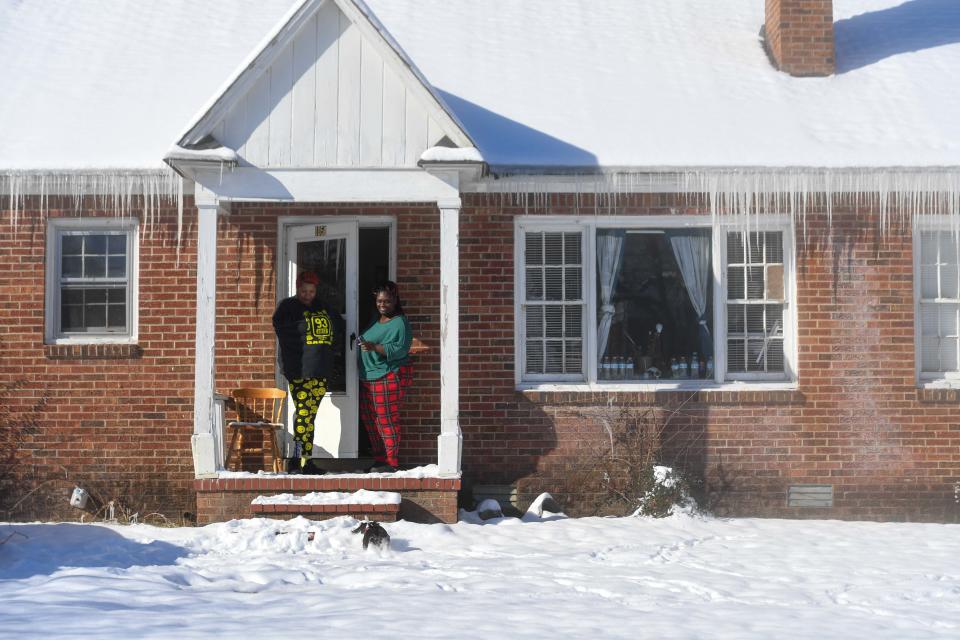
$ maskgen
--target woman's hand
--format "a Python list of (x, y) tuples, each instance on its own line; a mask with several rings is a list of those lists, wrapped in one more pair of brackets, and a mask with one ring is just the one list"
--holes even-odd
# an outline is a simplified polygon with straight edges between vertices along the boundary
[(375, 343), (358, 338), (358, 345), (360, 346), (361, 350), (365, 352), (372, 351), (382, 355), (384, 354), (383, 346), (381, 344)]

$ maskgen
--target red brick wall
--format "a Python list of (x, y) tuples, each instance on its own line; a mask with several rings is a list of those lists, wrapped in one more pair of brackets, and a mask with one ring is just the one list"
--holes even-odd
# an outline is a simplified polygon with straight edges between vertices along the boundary
[[(175, 208), (167, 206), (156, 212), (140, 237), (139, 342), (138, 346), (58, 347), (44, 345), (44, 272), (47, 217), (76, 217), (72, 199), (51, 199), (46, 215), (37, 210), (38, 202), (28, 202), (14, 226), (10, 211), (0, 211), (0, 385), (20, 385), (4, 397), (4, 408), (13, 419), (33, 421), (19, 452), (18, 483), (6, 489), (5, 503), (21, 502), (8, 517), (80, 517), (67, 503), (69, 493), (77, 483), (102, 501), (116, 500), (117, 514), (158, 512), (175, 520), (195, 511), (191, 449), (195, 306), (195, 218), (188, 203), (178, 268)], [(96, 202), (84, 201), (83, 216), (114, 215), (96, 210)]]
[[(514, 218), (524, 213), (594, 213), (591, 197), (555, 196), (540, 210), (497, 195), (467, 195), (461, 219), (461, 414), (465, 483), (518, 483), (524, 500), (541, 490), (554, 490), (603, 434), (600, 424), (612, 409), (683, 406), (683, 414), (671, 423), (671, 447), (683, 453), (680, 464), (706, 479), (719, 513), (772, 516), (958, 520), (953, 485), (960, 480), (960, 411), (956, 392), (917, 391), (914, 381), (911, 238), (907, 229), (877, 239), (873, 213), (834, 207), (832, 235), (827, 231), (825, 215), (809, 215), (806, 238), (798, 231), (799, 390), (792, 392), (712, 392), (690, 397), (681, 394), (517, 392), (514, 387)], [(15, 228), (8, 212), (0, 212), (4, 242), (0, 257), (0, 382), (23, 384), (4, 408), (25, 416), (43, 398), (47, 405), (35, 408), (36, 423), (22, 447), (20, 495), (38, 486), (17, 512), (23, 517), (76, 516), (65, 504), (75, 482), (96, 490), (105, 500), (117, 497), (142, 513), (156, 511), (174, 519), (195, 508), (191, 454), (195, 277), (195, 215), (188, 201), (182, 247), (177, 264), (174, 208), (162, 208), (140, 241), (140, 341), (136, 349), (51, 348), (43, 345), (43, 274), (46, 226), (37, 210), (22, 212)], [(417, 335), (436, 347), (439, 342), (439, 225), (436, 207), (237, 205), (220, 223), (218, 253), (217, 389), (273, 381), (273, 337), (269, 321), (275, 302), (277, 217), (281, 215), (393, 215), (398, 219), (398, 280)], [(439, 352), (418, 356), (416, 381), (406, 409), (403, 460), (410, 463), (434, 463), (439, 429)], [(620, 196), (614, 213), (628, 215), (688, 213), (698, 209), (670, 195)], [(828, 510), (786, 508), (787, 486), (810, 483), (834, 485), (836, 507)], [(46, 215), (73, 217), (72, 202)]]
[(776, 67), (794, 76), (825, 76), (834, 73), (835, 57), (832, 0), (765, 0), (766, 15), (764, 28), (766, 48)]
[[(20, 450), (19, 481), (5, 489), (4, 501), (13, 504), (35, 489), (12, 516), (76, 518), (80, 513), (66, 505), (69, 493), (77, 483), (105, 501), (114, 499), (131, 513), (157, 512), (176, 520), (196, 511), (190, 438), (193, 430), (193, 406), (196, 275), (196, 212), (188, 198), (179, 257), (176, 248), (176, 209), (168, 206), (154, 213), (140, 240), (139, 343), (135, 346), (44, 346), (44, 261), (47, 217), (77, 217), (72, 201), (53, 202), (45, 215), (31, 202), (13, 225), (11, 212), (0, 211), (0, 232), (4, 240), (0, 254), (0, 384), (21, 384), (21, 388), (5, 395), (3, 410), (15, 419), (36, 418)], [(433, 205), (384, 208), (356, 206), (333, 207), (236, 205), (230, 215), (220, 217), (218, 232), (216, 383), (219, 392), (242, 386), (273, 384), (275, 355), (271, 316), (275, 306), (277, 218), (282, 215), (392, 215), (398, 219), (398, 280), (406, 309), (418, 336), (435, 349), (416, 358), (416, 379), (406, 406), (402, 457), (405, 463), (435, 463), (439, 418), (438, 312), (439, 308), (439, 214)], [(90, 202), (84, 203), (83, 216), (113, 216)]]
[[(606, 439), (602, 422), (623, 410), (684, 406), (666, 434), (672, 450), (683, 452), (676, 462), (706, 480), (711, 502), (719, 513), (742, 515), (957, 521), (960, 510), (954, 499), (954, 483), (960, 481), (960, 409), (956, 392), (919, 391), (914, 382), (912, 239), (908, 228), (878, 238), (876, 216), (868, 210), (833, 209), (833, 235), (828, 233), (825, 214), (807, 216), (807, 237), (798, 229), (799, 390), (792, 392), (615, 393), (517, 392), (514, 387), (513, 315), (514, 217), (523, 214), (593, 213), (592, 199), (553, 195), (546, 208), (532, 208), (496, 195), (467, 195), (461, 225), (461, 424), (464, 434), (464, 483), (518, 483), (522, 501), (532, 499), (540, 490), (558, 491), (585, 454)], [(688, 201), (664, 195), (620, 196), (615, 214), (691, 213)], [(831, 484), (834, 489), (834, 509), (786, 508), (786, 490), (792, 484)]]

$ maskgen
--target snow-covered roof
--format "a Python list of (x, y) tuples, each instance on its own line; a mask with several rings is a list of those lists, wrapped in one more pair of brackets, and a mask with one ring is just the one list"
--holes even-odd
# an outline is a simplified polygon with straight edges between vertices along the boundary
[(136, 0), (0, 0), (0, 87), (0, 170), (45, 169), (162, 168), (163, 158), (188, 121), (293, 4), (292, 0), (165, 0), (159, 3)]
[(491, 165), (578, 165), (620, 167), (761, 166), (959, 166), (960, 160), (960, 1), (834, 0), (838, 74), (824, 78), (794, 78), (773, 69), (762, 48), (759, 33), (764, 17), (764, 0), (482, 0), (365, 0), (462, 121)]
[[(797, 167), (960, 166), (960, 87), (960, 1), (834, 0), (838, 74), (825, 78), (793, 78), (773, 69), (760, 44), (764, 0), (648, 0), (366, 0), (366, 6), (414, 63), (474, 139), (484, 159), (495, 167)], [(162, 167), (162, 158), (196, 114), (297, 3), (292, 0), (166, 0), (162, 4), (123, 0), (0, 0), (0, 87), (0, 170)]]

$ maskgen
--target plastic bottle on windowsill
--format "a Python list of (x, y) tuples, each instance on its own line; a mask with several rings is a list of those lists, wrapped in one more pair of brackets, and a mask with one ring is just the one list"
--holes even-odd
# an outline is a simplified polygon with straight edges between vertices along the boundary
[(706, 365), (706, 373), (705, 378), (712, 380), (714, 376), (714, 365), (712, 356), (707, 358)]

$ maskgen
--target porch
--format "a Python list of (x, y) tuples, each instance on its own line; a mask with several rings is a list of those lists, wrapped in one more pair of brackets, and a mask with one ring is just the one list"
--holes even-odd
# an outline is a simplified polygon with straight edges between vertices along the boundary
[[(355, 471), (373, 463), (372, 458), (312, 458), (309, 469), (317, 471), (317, 475), (268, 472), (271, 460), (265, 441), (254, 444), (263, 453), (243, 455), (238, 460), (240, 471), (226, 469), (226, 433), (222, 427), (225, 423), (230, 396), (216, 392), (214, 399), (214, 424), (222, 426), (212, 430), (216, 471), (208, 477), (194, 479), (193, 487), (197, 495), (197, 523), (201, 525), (241, 518), (262, 517), (285, 519), (301, 515), (310, 519), (321, 520), (345, 515), (361, 519), (392, 521), (399, 519), (422, 523), (456, 523), (458, 515), (458, 495), (461, 488), (461, 477), (442, 473), (438, 465), (431, 464), (391, 473), (359, 473)], [(324, 504), (299, 505), (296, 498), (313, 493), (359, 493), (359, 499), (342, 499)], [(399, 508), (364, 499), (363, 492), (394, 492), (400, 495)], [(269, 505), (253, 504), (257, 500), (270, 499), (282, 495), (293, 496), (283, 504)]]
[[(312, 509), (299, 513), (313, 519), (346, 515), (380, 519), (398, 518), (420, 522), (456, 522), (460, 480), (462, 440), (458, 418), (459, 364), (457, 344), (457, 235), (459, 200), (443, 200), (434, 193), (433, 206), (421, 205), (412, 210), (413, 194), (401, 192), (371, 215), (366, 204), (352, 210), (324, 205), (325, 196), (312, 192), (303, 194), (303, 200), (312, 204), (308, 212), (277, 200), (249, 203), (250, 194), (218, 194), (196, 185), (195, 202), (198, 209), (197, 337), (193, 447), (198, 524), (255, 516), (290, 517), (299, 514), (293, 509), (262, 510), (251, 503), (258, 498), (270, 499), (282, 493), (300, 496), (315, 492), (395, 491), (401, 495), (398, 511), (387, 515), (363, 503), (338, 505), (338, 509)], [(340, 425), (340, 430), (324, 429), (316, 435), (314, 464), (324, 475), (291, 475), (261, 471), (271, 468), (268, 460), (242, 459), (239, 472), (225, 467), (224, 393), (230, 386), (284, 386), (282, 379), (273, 379), (273, 337), (259, 334), (264, 311), (249, 303), (249, 317), (232, 315), (233, 324), (259, 327), (243, 336), (245, 344), (255, 344), (255, 358), (226, 356), (214, 366), (214, 346), (220, 338), (229, 350), (237, 336), (219, 337), (215, 317), (216, 283), (222, 263), (243, 263), (241, 254), (218, 255), (218, 219), (224, 219), (221, 229), (262, 228), (267, 251), (276, 250), (278, 299), (285, 296), (297, 266), (290, 257), (303, 258), (297, 243), (335, 242), (342, 227), (347, 238), (343, 246), (355, 255), (357, 230), (377, 225), (388, 227), (394, 253), (398, 244), (410, 252), (417, 242), (432, 243), (430, 255), (441, 264), (439, 284), (412, 286), (414, 306), (437, 305), (439, 312), (423, 312), (418, 331), (427, 330), (432, 352), (423, 364), (414, 395), (412, 453), (407, 460), (418, 467), (387, 475), (356, 472), (368, 466), (358, 448), (351, 385), (357, 374), (347, 369), (343, 388), (328, 395), (336, 411), (317, 422)], [(357, 327), (357, 282), (346, 286), (346, 326)], [(414, 271), (394, 254), (385, 263), (388, 275)], [(431, 217), (438, 233), (426, 235), (409, 220), (415, 215), (419, 225)], [(293, 456), (289, 436), (281, 444), (283, 458)], [(349, 262), (343, 271), (349, 279), (357, 267)], [(245, 298), (235, 290), (229, 294), (232, 301)], [(391, 216), (390, 204), (399, 205), (398, 213)], [(297, 234), (304, 230), (311, 234), (301, 239)], [(449, 185), (439, 191), (450, 196)], [(233, 251), (236, 246), (227, 244), (225, 251)], [(337, 199), (356, 200), (333, 194)]]

